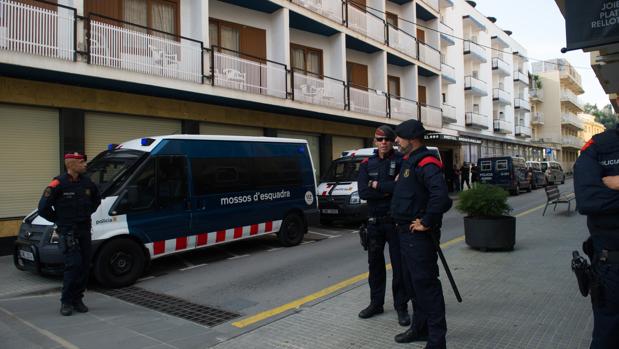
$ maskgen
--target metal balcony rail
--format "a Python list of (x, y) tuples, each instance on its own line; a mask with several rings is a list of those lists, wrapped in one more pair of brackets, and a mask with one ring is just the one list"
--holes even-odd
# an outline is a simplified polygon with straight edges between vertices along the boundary
[(389, 104), (390, 118), (403, 121), (411, 119), (418, 119), (418, 105), (417, 101), (416, 101), (399, 96), (391, 95), (389, 97)]
[(255, 94), (259, 94), (268, 95), (285, 99), (287, 96), (287, 68), (285, 64), (246, 54), (238, 51), (230, 50), (217, 46), (212, 46), (211, 53), (211, 64), (212, 84), (218, 86), (239, 90)]
[(96, 14), (90, 14), (87, 24), (89, 28), (87, 42), (87, 48), (89, 63), (124, 70), (132, 71), (144, 74), (202, 83), (204, 74), (203, 61), (203, 44), (199, 41), (127, 22)]
[(511, 100), (510, 93), (499, 88), (494, 88), (493, 91), (493, 99), (497, 99), (501, 102), (508, 104), (511, 104)]
[(510, 72), (510, 68), (509, 64), (499, 57), (493, 57), (492, 60), (492, 69), (497, 69), (503, 72), (508, 76)]
[(569, 77), (575, 81), (578, 85), (582, 85), (581, 77), (579, 73), (570, 65), (561, 65), (559, 66), (560, 74), (560, 78)]
[(479, 58), (481, 60), (485, 62), (486, 50), (485, 48), (474, 42), (469, 40), (464, 40), (463, 45), (463, 52), (467, 53), (467, 52), (472, 54)]
[(585, 144), (584, 140), (578, 137), (574, 136), (563, 136), (562, 139), (562, 144), (565, 146), (571, 146), (576, 148), (580, 148)]
[[(452, 66), (443, 62), (442, 61), (441, 67), (441, 71), (442, 75), (454, 81), (456, 80), (455, 68)], [(443, 57), (445, 56), (440, 56)]]
[(443, 103), (442, 106), (442, 117), (450, 122), (455, 122), (457, 121), (456, 114), (456, 109), (454, 106), (447, 104)]
[(529, 137), (531, 137), (532, 133), (531, 128), (527, 126), (523, 125), (516, 125), (516, 135), (521, 135)]
[(431, 66), (431, 67), (441, 70), (441, 55), (440, 51), (435, 48), (424, 43), (418, 41), (419, 60)]
[(520, 81), (528, 85), (528, 75), (525, 73), (519, 70), (514, 70), (513, 79), (515, 81)]
[(521, 97), (523, 97), (524, 96), (519, 96), (515, 98), (514, 99), (514, 107), (517, 108), (521, 108), (526, 110), (530, 110), (530, 105), (528, 101)]
[(382, 43), (385, 43), (385, 21), (377, 16), (369, 12), (367, 12), (354, 2), (348, 1), (347, 3), (346, 10), (347, 26), (352, 29), (358, 32)]
[(37, 2), (42, 6), (37, 6), (9, 0), (0, 0), (0, 50), (7, 50), (66, 60), (76, 60), (76, 9), (71, 7), (43, 1)]
[(487, 91), (487, 86), (485, 82), (476, 78), (472, 76), (465, 76), (464, 85), (465, 89), (474, 89), (483, 92)]
[(372, 89), (364, 86), (360, 86), (349, 83), (348, 85), (349, 110), (352, 111), (380, 116), (388, 116), (387, 102), (388, 98), (387, 94), (384, 92)]
[(389, 46), (413, 58), (417, 59), (417, 41), (415, 37), (387, 23), (388, 33), (388, 37), (387, 41)]
[(575, 105), (579, 109), (583, 110), (583, 107), (578, 98), (575, 94), (570, 91), (564, 89), (561, 93), (561, 100), (564, 101), (568, 101)]
[(419, 111), (420, 117), (420, 121), (425, 125), (423, 126), (428, 126), (436, 128), (442, 128), (442, 112), (441, 108), (420, 103), (419, 105), (420, 113)]
[(544, 114), (541, 112), (535, 112), (533, 113), (532, 114), (532, 118), (531, 122), (535, 124), (543, 124), (544, 122)]
[(539, 89), (535, 88), (533, 89), (529, 89), (529, 95), (531, 99), (536, 99), (543, 100), (544, 95), (543, 90), (544, 89)]
[(562, 124), (569, 124), (575, 127), (580, 129), (584, 129), (584, 122), (580, 119), (579, 119), (577, 115), (568, 113), (564, 113), (561, 118)]
[(465, 115), (465, 121), (466, 125), (471, 126), (476, 126), (484, 128), (488, 128), (487, 123), (488, 119), (487, 116), (479, 114), (480, 113), (474, 112), (466, 112)]
[(493, 126), (495, 131), (507, 132), (511, 133), (512, 127), (512, 123), (508, 122), (509, 121), (499, 119), (495, 119), (494, 121), (493, 119)]
[(339, 23), (343, 23), (344, 16), (343, 15), (344, 9), (342, 0), (291, 0), (291, 2), (295, 3), (309, 9), (310, 10), (321, 15), (322, 16), (333, 20)]
[(344, 109), (346, 104), (346, 85), (344, 81), (324, 76), (320, 76), (304, 71), (296, 69), (291, 69), (291, 84), (293, 88), (292, 95), (292, 100), (340, 109)]

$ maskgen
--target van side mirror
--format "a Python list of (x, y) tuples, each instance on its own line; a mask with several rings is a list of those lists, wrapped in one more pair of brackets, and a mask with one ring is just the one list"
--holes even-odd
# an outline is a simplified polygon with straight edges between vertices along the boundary
[(130, 205), (133, 206), (137, 205), (139, 201), (139, 193), (137, 185), (131, 185), (127, 187), (127, 198)]

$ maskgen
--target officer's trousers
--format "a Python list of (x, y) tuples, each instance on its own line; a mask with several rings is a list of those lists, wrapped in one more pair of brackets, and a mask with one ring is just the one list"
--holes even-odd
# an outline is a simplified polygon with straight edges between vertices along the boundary
[(619, 264), (607, 264), (599, 263), (593, 267), (599, 276), (602, 289), (601, 292), (601, 300), (600, 304), (593, 304), (594, 324), (591, 349), (606, 349), (617, 348), (619, 345)]
[[(439, 273), (437, 261), (438, 257), (435, 245), (430, 236), (430, 232), (410, 232), (408, 224), (397, 225), (397, 230), (399, 234), (405, 273), (409, 273), (412, 288), (413, 315), (411, 328), (418, 333), (423, 334), (427, 329), (428, 335), (427, 348), (440, 349), (446, 348), (446, 335), (447, 329), (445, 313), (445, 303), (440, 280), (438, 279)], [(437, 233), (437, 240), (439, 240), (440, 233)]]
[[(60, 235), (60, 239), (59, 246), (64, 256), (64, 262), (65, 264), (63, 278), (63, 285), (61, 297), (61, 303), (74, 304), (82, 298), (88, 282), (91, 258), (91, 231), (90, 222), (87, 223), (77, 224), (73, 226), (59, 227)], [(68, 233), (72, 231), (76, 241), (76, 245), (71, 248), (67, 242)]]
[(371, 304), (376, 305), (384, 305), (386, 285), (386, 272), (384, 251), (386, 242), (389, 246), (389, 252), (393, 273), (392, 284), (392, 288), (394, 303), (394, 307), (396, 311), (406, 310), (408, 297), (405, 287), (400, 248), (400, 242), (396, 232), (394, 223), (379, 223), (375, 224), (368, 224), (367, 228), (368, 232), (368, 253), (369, 275), (368, 279), (371, 292)]

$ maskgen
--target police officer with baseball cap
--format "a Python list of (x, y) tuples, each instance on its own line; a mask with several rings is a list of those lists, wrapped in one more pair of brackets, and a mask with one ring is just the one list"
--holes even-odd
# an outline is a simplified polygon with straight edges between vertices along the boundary
[(404, 156), (402, 164), (397, 180), (391, 204), (391, 214), (397, 225), (397, 231), (399, 236), (404, 268), (408, 274), (411, 285), (413, 312), (411, 327), (405, 332), (395, 336), (395, 342), (402, 343), (427, 340), (426, 349), (446, 349), (446, 333), (445, 304), (440, 280), (438, 279), (437, 248), (433, 239), (440, 241), (440, 232), (442, 216), (452, 205), (442, 170), (443, 164), (427, 148), (423, 143), (425, 130), (421, 122), (414, 120), (406, 120), (396, 127), (397, 141)]
[(369, 270), (370, 304), (358, 314), (360, 318), (368, 318), (383, 312), (383, 308), (386, 286), (386, 271), (384, 251), (386, 242), (389, 246), (389, 253), (393, 272), (392, 287), (394, 306), (398, 316), (399, 325), (406, 326), (410, 324), (407, 302), (407, 294), (405, 288), (401, 259), (399, 239), (395, 230), (395, 224), (389, 214), (389, 209), (395, 183), (395, 179), (400, 169), (401, 161), (401, 155), (393, 147), (396, 135), (392, 128), (386, 124), (376, 129), (374, 139), (377, 149), (374, 155), (364, 160), (359, 167), (358, 184), (359, 195), (361, 199), (367, 200), (369, 215), (367, 223), (367, 245)]
[(38, 214), (47, 220), (56, 224), (58, 233), (60, 237), (59, 246), (64, 256), (65, 265), (61, 298), (61, 314), (65, 316), (72, 315), (74, 310), (83, 313), (89, 311), (82, 300), (88, 279), (91, 259), (91, 215), (97, 208), (102, 200), (95, 184), (87, 177), (82, 175), (86, 172), (86, 156), (77, 152), (65, 154), (64, 159), (67, 172), (54, 178), (46, 188), (40, 200), (38, 207)]

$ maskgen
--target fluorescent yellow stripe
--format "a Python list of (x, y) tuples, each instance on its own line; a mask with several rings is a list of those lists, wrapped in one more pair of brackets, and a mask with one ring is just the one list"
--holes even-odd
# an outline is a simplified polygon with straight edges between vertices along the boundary
[(516, 215), (515, 217), (521, 217), (531, 213), (544, 207), (545, 207), (545, 204), (543, 204), (541, 205), (528, 210)]

